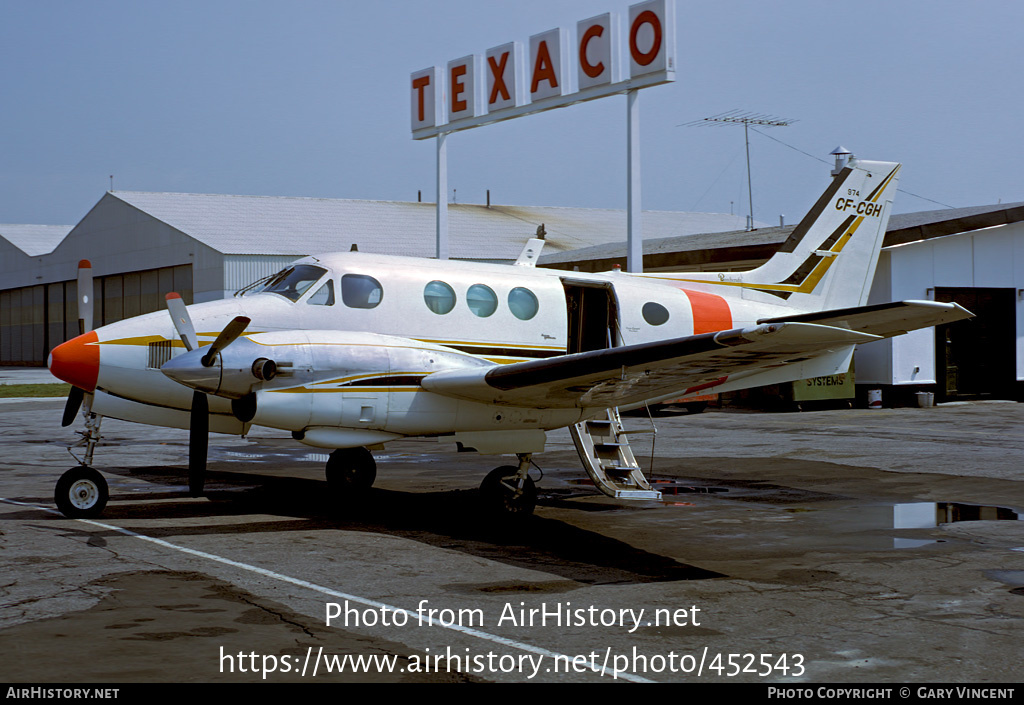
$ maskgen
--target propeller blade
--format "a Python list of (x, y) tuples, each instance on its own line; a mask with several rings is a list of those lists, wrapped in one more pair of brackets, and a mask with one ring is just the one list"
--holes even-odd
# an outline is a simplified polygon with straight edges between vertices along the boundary
[(217, 354), (238, 338), (248, 325), (251, 319), (244, 316), (238, 316), (231, 321), (221, 332), (207, 351), (201, 361), (204, 367), (208, 367), (212, 366)]
[(93, 284), (91, 263), (85, 259), (79, 261), (77, 286), (78, 296), (78, 308), (79, 334), (83, 334), (91, 331), (93, 327)]
[(168, 310), (178, 334), (188, 351), (198, 348), (198, 340), (195, 329), (185, 304), (180, 295), (175, 292), (170, 292), (165, 297)]
[(208, 446), (209, 424), (209, 413), (208, 400), (206, 394), (196, 391), (193, 395), (190, 417), (189, 440), (189, 489), (191, 496), (196, 497), (202, 496), (204, 488)]
[(83, 402), (86, 391), (76, 386), (72, 386), (68, 396), (61, 423), (62, 427), (70, 426), (74, 421)]

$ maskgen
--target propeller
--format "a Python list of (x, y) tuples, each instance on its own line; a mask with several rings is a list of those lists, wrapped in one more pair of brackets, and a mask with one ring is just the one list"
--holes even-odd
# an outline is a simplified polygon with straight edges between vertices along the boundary
[(78, 279), (77, 283), (79, 322), (79, 334), (83, 334), (91, 331), (93, 327), (93, 284), (91, 263), (83, 258), (78, 265)]
[[(77, 292), (78, 290), (79, 336), (91, 331), (93, 326), (93, 284), (91, 263), (83, 258), (78, 265)], [(61, 424), (63, 428), (73, 424), (85, 398), (86, 391), (78, 387), (72, 386), (67, 399)]]
[(190, 415), (189, 436), (189, 490), (192, 497), (202, 496), (204, 489), (207, 457), (208, 453), (209, 419), (208, 397), (204, 392), (194, 391)]
[[(209, 402), (207, 394), (201, 391), (194, 391), (191, 405), (189, 429), (189, 490), (192, 497), (202, 496), (204, 490), (208, 449), (209, 425)], [(174, 291), (165, 296), (169, 313), (179, 337), (189, 352), (198, 349), (198, 338), (186, 306), (180, 295)], [(238, 338), (250, 322), (250, 318), (239, 316), (228, 323), (202, 357), (201, 362), (205, 368), (213, 365), (219, 353)]]
[(66, 427), (72, 425), (83, 402), (86, 392), (82, 389), (72, 385), (67, 399), (61, 422), (62, 427)]
[(196, 332), (185, 304), (178, 292), (169, 292), (165, 298), (168, 310), (175, 328), (187, 351), (191, 351), (198, 348), (198, 340)]
[(204, 367), (209, 367), (214, 364), (217, 354), (237, 339), (252, 320), (244, 316), (238, 316), (228, 323), (215, 340), (201, 360)]

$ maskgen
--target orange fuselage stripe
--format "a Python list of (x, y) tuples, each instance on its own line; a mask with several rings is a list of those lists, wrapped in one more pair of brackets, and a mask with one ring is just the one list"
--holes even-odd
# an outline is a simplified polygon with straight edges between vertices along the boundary
[(681, 290), (689, 298), (693, 316), (694, 334), (708, 333), (731, 329), (733, 325), (731, 310), (728, 304), (724, 298), (713, 294), (684, 289)]

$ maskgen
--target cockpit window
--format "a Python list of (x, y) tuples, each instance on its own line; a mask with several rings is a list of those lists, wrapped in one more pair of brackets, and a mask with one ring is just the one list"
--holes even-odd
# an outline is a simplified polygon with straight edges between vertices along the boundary
[(273, 293), (281, 295), (292, 301), (296, 301), (315, 283), (328, 271), (323, 268), (311, 265), (296, 265), (287, 268), (269, 278), (265, 279), (238, 292), (243, 295), (258, 293)]
[(376, 279), (367, 275), (345, 274), (341, 278), (342, 299), (345, 305), (352, 308), (358, 308), (369, 309), (374, 308), (382, 302), (383, 292), (382, 287)]
[(322, 286), (307, 299), (307, 303), (311, 305), (320, 305), (333, 306), (335, 302), (335, 297), (333, 280), (328, 279)]

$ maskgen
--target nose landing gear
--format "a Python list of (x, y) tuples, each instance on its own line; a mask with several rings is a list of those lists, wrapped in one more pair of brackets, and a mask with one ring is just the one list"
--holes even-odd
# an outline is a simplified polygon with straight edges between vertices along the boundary
[(484, 479), (480, 487), (481, 496), (485, 510), (488, 514), (512, 518), (529, 517), (536, 507), (537, 493), (535, 484), (528, 474), (531, 462), (532, 454), (516, 454), (519, 459), (519, 466), (501, 466), (491, 471)]
[(100, 426), (102, 417), (90, 411), (92, 395), (86, 396), (86, 407), (83, 412), (86, 428), (85, 432), (79, 432), (82, 438), (77, 444), (86, 448), (84, 458), (79, 459), (80, 465), (72, 468), (64, 473), (56, 483), (54, 498), (57, 507), (67, 518), (92, 518), (100, 516), (109, 498), (109, 491), (106, 481), (100, 473), (91, 467), (95, 448), (100, 439)]

